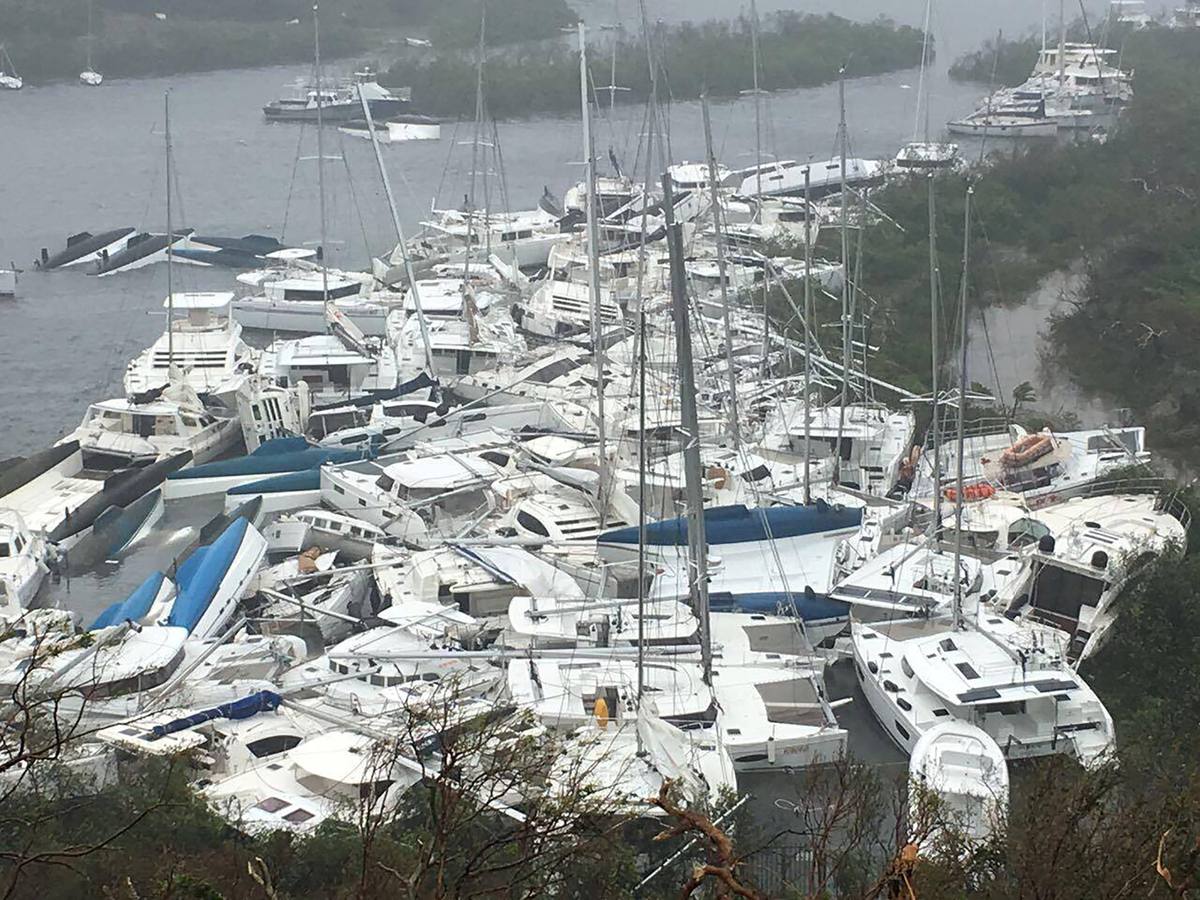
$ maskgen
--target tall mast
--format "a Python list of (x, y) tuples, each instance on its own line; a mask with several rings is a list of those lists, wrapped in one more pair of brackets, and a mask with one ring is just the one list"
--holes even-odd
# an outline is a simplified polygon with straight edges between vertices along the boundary
[(964, 220), (963, 266), (960, 290), (960, 348), (957, 435), (956, 449), (957, 463), (956, 479), (955, 542), (953, 569), (955, 582), (954, 605), (954, 626), (956, 630), (963, 627), (961, 564), (962, 546), (962, 517), (964, 502), (964, 422), (967, 391), (967, 313), (971, 211), (973, 187), (969, 187), (966, 194)]
[(805, 275), (803, 288), (804, 292), (805, 370), (804, 375), (804, 464), (803, 481), (805, 506), (811, 504), (810, 470), (811, 466), (811, 446), (810, 423), (811, 418), (812, 336), (813, 318), (811, 273), (812, 261), (812, 249), (811, 218), (812, 212), (810, 192), (811, 162), (805, 169), (804, 199), (805, 203)]
[(314, 53), (316, 76), (318, 184), (319, 192), (321, 271), (322, 277), (322, 297), (325, 303), (329, 302), (326, 251), (327, 238), (326, 233), (326, 200), (324, 176), (323, 125), (323, 83), (320, 53), (319, 4), (313, 3), (314, 21)]
[(1060, 0), (1059, 21), (1058, 54), (1058, 82), (1060, 93), (1062, 89), (1065, 79), (1065, 52), (1066, 34), (1065, 11), (1065, 0)]
[(597, 384), (597, 411), (599, 480), (598, 501), (600, 524), (604, 528), (606, 516), (607, 474), (607, 458), (604, 389), (604, 355), (602, 342), (601, 288), (600, 284), (595, 152), (591, 132), (591, 115), (589, 103), (585, 27), (582, 21), (578, 25), (580, 56), (580, 85), (584, 148), (586, 162), (587, 210), (587, 243), (589, 266), (591, 301), (591, 332)]
[(840, 395), (837, 434), (834, 450), (834, 465), (833, 484), (840, 484), (841, 474), (841, 452), (850, 373), (850, 274), (849, 258), (847, 188), (847, 133), (844, 84), (845, 66), (839, 68), (839, 114), (840, 202), (841, 261), (843, 274), (841, 322), (842, 328), (842, 383)]
[(931, 376), (933, 461), (933, 534), (937, 536), (941, 526), (941, 490), (940, 455), (941, 439), (940, 435), (939, 360), (939, 306), (938, 302), (939, 272), (936, 244), (935, 176), (930, 172), (927, 176), (928, 194), (929, 253), (931, 335)]
[[(649, 25), (644, 0), (639, 0), (639, 10), (646, 47), (650, 89), (648, 112), (647, 146), (644, 175), (636, 290), (638, 317), (639, 397), (639, 423), (638, 540), (638, 681), (637, 685), (639, 706), (644, 690), (645, 607), (646, 537), (647, 516), (646, 507), (646, 368), (647, 360), (646, 343), (647, 331), (643, 289), (647, 265), (646, 242), (649, 211), (650, 188), (653, 170), (654, 139), (657, 128), (657, 71), (651, 46)], [(638, 730), (637, 743), (639, 753), (643, 750), (641, 734)]]
[(712, 654), (710, 629), (707, 566), (707, 545), (704, 516), (700, 442), (688, 305), (687, 301), (681, 225), (674, 221), (672, 188), (669, 174), (664, 173), (662, 180), (665, 218), (670, 259), (671, 292), (681, 396), (681, 423), (685, 442), (684, 459), (687, 505), (687, 522), (689, 557), (688, 564), (689, 594), (700, 623), (702, 668), (704, 684), (712, 686)]
[(164, 123), (166, 166), (166, 227), (167, 231), (166, 242), (168, 303), (167, 308), (168, 362), (168, 380), (170, 380), (173, 363), (173, 316), (174, 304), (172, 271), (173, 273), (173, 248), (172, 193), (172, 150), (169, 111), (169, 91), (164, 93)]
[(429, 334), (428, 324), (422, 305), (417, 281), (413, 269), (402, 225), (380, 149), (370, 105), (364, 94), (360, 90), (359, 97), (379, 170), (403, 262), (417, 317), (425, 350), (427, 370), (431, 378), (436, 378), (433, 354)]
[[(925, 88), (926, 69), (928, 62), (928, 51), (929, 47), (932, 0), (927, 0), (924, 20), (922, 53), (915, 113), (914, 117), (913, 142), (917, 141), (920, 130), (922, 107), (922, 99)], [(928, 127), (924, 138), (928, 141)]]
[(473, 252), (474, 225), (476, 212), (475, 183), (478, 166), (481, 131), (484, 114), (484, 95), (483, 82), (486, 28), (486, 0), (481, 1), (481, 16), (480, 33), (477, 54), (475, 125), (472, 147), (472, 163), (467, 215), (467, 235), (463, 275), (464, 283), (469, 279), (470, 263)]
[(737, 384), (733, 361), (733, 351), (727, 279), (727, 269), (716, 163), (713, 146), (708, 98), (706, 91), (701, 98), (711, 200), (716, 246), (725, 338), (725, 353), (728, 370), (729, 418), (734, 449), (740, 450), (740, 431), (737, 404)]
[(755, 0), (750, 0), (754, 105), (755, 113), (756, 195), (761, 201), (762, 191), (762, 181), (761, 116), (761, 105), (759, 77), (759, 22)]
[(92, 71), (92, 53), (93, 31), (93, 0), (88, 0), (88, 34), (87, 45), (86, 68), (88, 72)]

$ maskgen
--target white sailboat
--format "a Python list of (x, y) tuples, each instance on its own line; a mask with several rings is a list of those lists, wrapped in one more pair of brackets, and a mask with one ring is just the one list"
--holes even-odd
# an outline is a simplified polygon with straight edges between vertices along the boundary
[(86, 40), (87, 54), (86, 68), (79, 74), (79, 80), (83, 85), (95, 87), (101, 85), (104, 77), (94, 69), (92, 57), (92, 47), (94, 39), (93, 28), (93, 1), (89, 0), (88, 5), (88, 32)]
[(5, 47), (0, 44), (0, 89), (19, 90), (25, 85), (21, 76), (17, 73), (14, 65)]

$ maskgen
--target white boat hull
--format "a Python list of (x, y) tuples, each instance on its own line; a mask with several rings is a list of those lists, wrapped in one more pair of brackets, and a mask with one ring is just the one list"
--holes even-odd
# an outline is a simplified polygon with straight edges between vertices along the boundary
[(388, 137), (391, 142), (430, 140), (440, 140), (440, 124), (426, 124), (395, 122), (388, 122)]
[(97, 262), (106, 255), (112, 256), (126, 248), (129, 238), (137, 232), (131, 231), (129, 233), (115, 240), (106, 246), (95, 251), (57, 266), (58, 270)]
[(947, 128), (948, 133), (979, 137), (1012, 138), (1054, 137), (1057, 133), (1058, 125), (1054, 120), (1032, 120), (1027, 123), (985, 123), (981, 121), (960, 120), (948, 123)]
[(86, 86), (100, 86), (103, 81), (103, 76), (99, 73), (91, 70), (87, 70), (79, 74), (79, 79), (82, 84)]
[[(305, 334), (325, 334), (328, 330), (323, 302), (317, 301), (269, 301), (261, 299), (234, 301), (232, 305), (232, 315), (243, 327), (266, 331)], [(349, 320), (367, 336), (381, 337), (386, 335), (386, 321), (390, 308), (381, 305), (367, 310), (355, 310), (339, 307)]]
[(258, 497), (262, 500), (260, 515), (273, 514), (307, 508), (320, 504), (322, 497), (320, 489), (313, 490), (283, 491), (265, 491), (260, 494), (227, 494), (224, 503), (225, 512), (231, 512), (246, 501)]
[(0, 297), (14, 297), (16, 292), (16, 286), (17, 276), (14, 270), (0, 269)]
[(215, 593), (211, 602), (191, 632), (190, 637), (194, 639), (204, 639), (218, 635), (236, 610), (247, 584), (257, 572), (266, 552), (267, 540), (251, 525), (246, 531), (240, 546)]
[(4, 75), (0, 75), (0, 89), (19, 90), (23, 88), (23, 81), (19, 76)]

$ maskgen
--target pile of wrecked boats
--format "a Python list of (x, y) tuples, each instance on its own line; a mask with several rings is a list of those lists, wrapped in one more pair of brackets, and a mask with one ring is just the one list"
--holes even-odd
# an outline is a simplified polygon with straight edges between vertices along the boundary
[[(439, 743), (463, 724), (487, 718), (501, 740), (552, 742), (560, 758), (548, 775), (503, 795), (508, 814), (586, 771), (591, 788), (617, 807), (642, 816), (665, 778), (679, 782), (691, 803), (713, 799), (744, 773), (827, 764), (846, 752), (848, 736), (824, 683), (826, 667), (849, 656), (867, 705), (923, 783), (972, 811), (968, 832), (986, 836), (985, 810), (1003, 811), (1009, 761), (1061, 752), (1092, 766), (1113, 748), (1113, 721), (1077, 669), (1110, 631), (1116, 593), (1145, 559), (1182, 550), (1187, 513), (1153, 482), (1111, 482), (1112, 474), (1149, 459), (1141, 427), (1029, 433), (1011, 422), (972, 422), (954, 437), (952, 397), (931, 403), (942, 425), (920, 441), (912, 396), (865, 373), (856, 356), (782, 334), (757, 300), (767, 282), (850, 296), (843, 263), (810, 258), (819, 228), (847, 227), (848, 197), (883, 176), (875, 163), (838, 159), (836, 165), (776, 163), (735, 173), (710, 162), (672, 166), (658, 188), (594, 172), (558, 203), (523, 212), (447, 209), (368, 273), (344, 272), (286, 253), (237, 276), (235, 291), (169, 295), (167, 331), (127, 365), (123, 396), (98, 401), (58, 444), (0, 471), (0, 684), (55, 697), (57, 711), (84, 727), (64, 759), (103, 782), (131, 758), (192, 752), (200, 791), (239, 828), (311, 830), (365, 796), (395, 803), (413, 785), (440, 772)], [(222, 508), (193, 544), (87, 623), (35, 601), (42, 582), (122, 557), (152, 531), (167, 506), (214, 498)], [(109, 232), (85, 239), (92, 255), (126, 237)], [(243, 327), (277, 334), (259, 350), (243, 337)], [(776, 256), (779, 241), (799, 242), (803, 255)]]

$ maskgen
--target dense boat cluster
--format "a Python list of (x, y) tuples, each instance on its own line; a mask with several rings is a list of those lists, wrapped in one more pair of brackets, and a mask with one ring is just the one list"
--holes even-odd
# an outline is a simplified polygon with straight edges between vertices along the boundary
[[(667, 165), (660, 179), (598, 172), (583, 104), (588, 177), (530, 210), (435, 209), (420, 233), (399, 243), (367, 273), (331, 269), (320, 257), (253, 236), (205, 244), (215, 255), (185, 257), (165, 234), (141, 259), (239, 268), (229, 292), (169, 292), (165, 333), (127, 364), (123, 396), (96, 401), (60, 443), (0, 470), (0, 681), (6, 693), (54, 698), (54, 714), (76, 731), (62, 755), (80, 774), (104, 783), (130, 758), (192, 753), (198, 790), (239, 829), (310, 831), (368, 796), (391, 806), (442, 765), (441, 740), (486, 719), (500, 740), (553, 740), (559, 758), (541, 777), (507, 785), (487, 802), (515, 816), (536, 799), (589, 789), (625, 813), (657, 814), (645, 801), (670, 779), (691, 803), (712, 802), (746, 773), (829, 764), (847, 753), (848, 735), (824, 681), (829, 665), (850, 665), (880, 730), (912, 759), (913, 775), (962, 809), (968, 834), (983, 837), (1005, 806), (1008, 761), (1064, 753), (1089, 766), (1107, 757), (1115, 738), (1111, 717), (1078, 670), (1112, 628), (1115, 598), (1138, 565), (1184, 548), (1188, 514), (1158, 483), (1121, 476), (1150, 459), (1141, 427), (1029, 432), (1013, 421), (967, 417), (966, 365), (933, 351), (934, 394), (920, 398), (873, 376), (848, 261), (813, 258), (821, 230), (847, 232), (879, 214), (866, 195), (883, 181), (950, 164), (951, 156), (910, 145), (888, 163), (848, 157), (843, 120), (837, 158), (726, 169), (715, 160)], [(168, 507), (208, 498), (222, 508), (188, 547), (88, 622), (36, 601), (43, 583), (122, 558), (154, 531)], [(111, 260), (146, 240), (123, 228), (75, 238), (43, 268)], [(834, 342), (818, 334), (813, 297), (842, 305)], [(767, 315), (767, 289), (782, 289), (795, 315), (787, 329)], [(952, 370), (959, 388), (935, 387)]]

